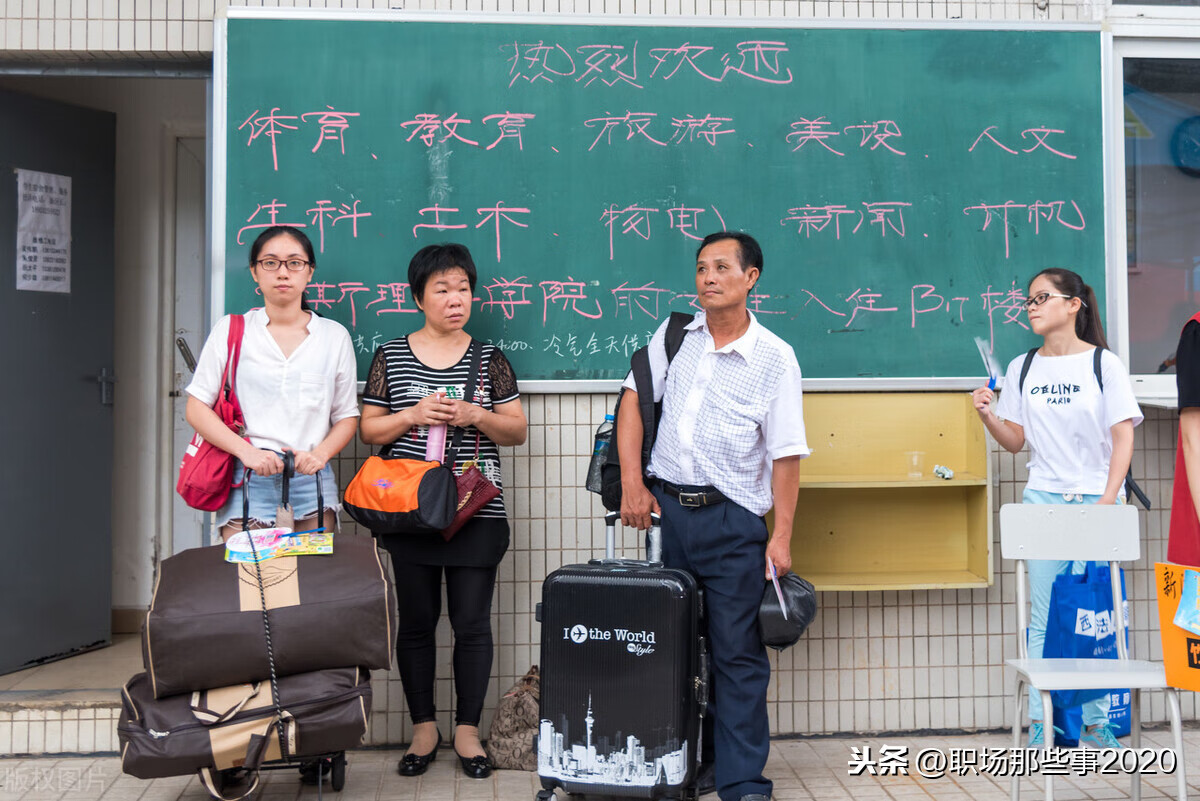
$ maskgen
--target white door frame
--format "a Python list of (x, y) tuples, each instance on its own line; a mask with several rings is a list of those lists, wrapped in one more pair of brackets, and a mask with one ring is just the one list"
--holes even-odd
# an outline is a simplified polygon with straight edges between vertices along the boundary
[[(186, 138), (197, 138), (208, 144), (208, 131), (202, 126), (168, 122), (163, 127), (161, 142), (163, 164), (160, 203), (161, 210), (160, 297), (160, 321), (157, 384), (160, 396), (156, 474), (160, 479), (156, 488), (157, 503), (158, 533), (155, 545), (155, 564), (175, 552), (175, 486), (178, 470), (174, 448), (174, 409), (177, 398), (170, 393), (177, 389), (175, 377), (176, 301), (176, 235), (180, 222), (177, 211), (178, 140)], [(202, 286), (208, 287), (212, 255), (207, 252), (208, 234), (201, 232), (205, 247)], [(211, 174), (206, 165), (205, 194), (211, 184)], [(190, 343), (197, 358), (202, 340)], [(201, 524), (200, 543), (205, 542), (203, 533), (207, 526), (206, 521)], [(208, 209), (207, 196), (202, 202), (201, 208)], [(186, 541), (195, 541), (194, 536), (180, 538)]]

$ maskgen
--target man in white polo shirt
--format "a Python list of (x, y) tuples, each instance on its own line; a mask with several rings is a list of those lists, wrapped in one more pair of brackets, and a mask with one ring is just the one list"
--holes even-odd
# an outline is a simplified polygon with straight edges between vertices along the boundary
[[(622, 479), (622, 522), (640, 529), (649, 528), (651, 511), (662, 514), (663, 563), (694, 573), (705, 593), (708, 634), (712, 649), (713, 698), (706, 720), (706, 762), (711, 760), (720, 801), (768, 801), (773, 784), (762, 775), (770, 749), (766, 702), (770, 666), (755, 623), (765, 584), (773, 568), (781, 575), (791, 569), (790, 542), (798, 490), (799, 460), (809, 454), (802, 414), (801, 373), (792, 347), (759, 324), (747, 307), (747, 299), (762, 273), (762, 249), (751, 236), (737, 232), (718, 232), (705, 237), (697, 253), (695, 284), (700, 307), (668, 369), (664, 322), (648, 345), (655, 399), (662, 401), (662, 416), (647, 472), (654, 478), (650, 490), (644, 483), (640, 456), (643, 430), (636, 397), (621, 402), (617, 430)], [(763, 516), (774, 506), (774, 529), (769, 536)], [(631, 376), (625, 383), (627, 392), (637, 393)]]

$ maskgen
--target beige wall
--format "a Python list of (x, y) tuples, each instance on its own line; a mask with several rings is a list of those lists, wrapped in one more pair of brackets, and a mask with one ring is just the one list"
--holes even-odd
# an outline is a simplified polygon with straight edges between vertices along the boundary
[(882, 21), (907, 20), (977, 20), (1071, 21), (1092, 19), (1103, 10), (1104, 3), (1054, 0), (783, 0), (269, 0), (245, 0), (230, 2), (207, 0), (0, 0), (3, 28), (0, 49), (38, 58), (107, 58), (111, 57), (170, 58), (205, 56), (211, 53), (214, 15), (228, 6), (374, 10), (569, 13), (692, 16), (727, 16), (873, 19)]

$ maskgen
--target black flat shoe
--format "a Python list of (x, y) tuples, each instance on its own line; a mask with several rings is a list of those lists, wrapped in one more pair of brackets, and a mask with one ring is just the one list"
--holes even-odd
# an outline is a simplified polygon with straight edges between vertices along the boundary
[(466, 757), (455, 752), (459, 759), (466, 776), (476, 779), (483, 779), (490, 776), (494, 767), (492, 762), (487, 755), (471, 757)]
[(401, 776), (414, 777), (425, 773), (430, 762), (434, 761), (442, 739), (439, 730), (437, 736), (437, 742), (432, 751), (425, 755), (407, 754), (399, 761), (398, 772)]

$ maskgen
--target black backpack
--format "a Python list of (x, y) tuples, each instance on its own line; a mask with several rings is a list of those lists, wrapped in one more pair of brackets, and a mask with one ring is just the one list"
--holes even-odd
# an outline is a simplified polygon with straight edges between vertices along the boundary
[[(1148, 512), (1151, 508), (1150, 500), (1133, 478), (1131, 465), (1125, 481), (1126, 491), (1137, 499)], [(1101, 365), (1104, 348), (1096, 347), (1094, 351), (1093, 371), (1102, 394), (1104, 389)], [(1022, 393), (1025, 379), (1038, 348), (1029, 349), (1026, 355), (1020, 373), (1018, 391)]]
[[(658, 423), (661, 416), (661, 402), (655, 403), (649, 357), (648, 346), (636, 351), (631, 358), (631, 370), (638, 398), (639, 411), (643, 427), (641, 458), (643, 478), (655, 442)], [(622, 494), (618, 441), (618, 421), (614, 426), (605, 464), (601, 472), (601, 502), (608, 511), (620, 511)], [(695, 318), (692, 314), (673, 312), (668, 321), (664, 343), (668, 366), (676, 355), (687, 332), (684, 327)], [(626, 391), (623, 386), (618, 395), (614, 411), (614, 420), (619, 421), (620, 403)]]

